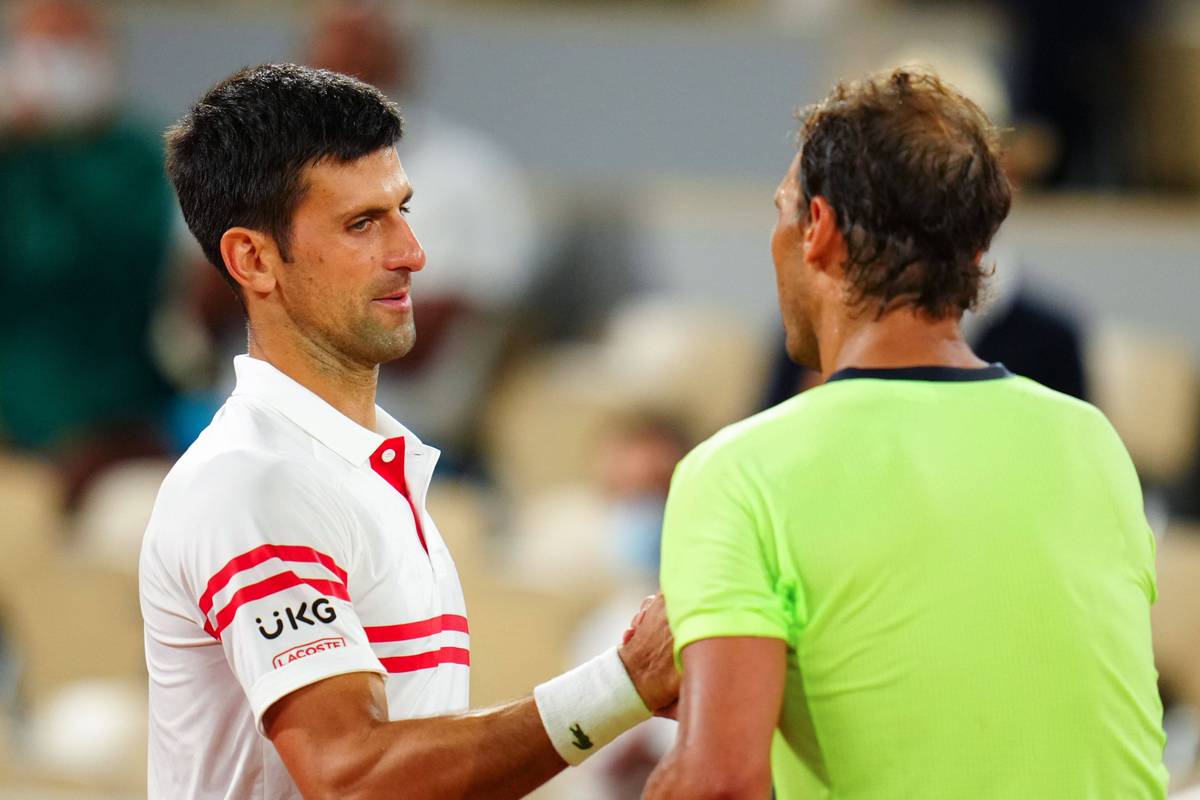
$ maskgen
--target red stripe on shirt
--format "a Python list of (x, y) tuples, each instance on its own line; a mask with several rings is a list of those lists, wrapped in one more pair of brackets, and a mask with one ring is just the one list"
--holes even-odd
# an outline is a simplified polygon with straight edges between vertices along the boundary
[(407, 656), (381, 658), (380, 661), (388, 673), (404, 673), (433, 668), (445, 663), (461, 664), (470, 666), (470, 657), (469, 650), (456, 647), (443, 647), (438, 650)]
[(319, 563), (337, 575), (343, 585), (348, 585), (348, 574), (331, 557), (308, 546), (264, 544), (232, 559), (207, 582), (206, 590), (199, 600), (199, 606), (202, 613), (206, 617), (212, 608), (214, 596), (226, 586), (235, 575), (273, 558), (292, 562)]
[(468, 633), (467, 619), (463, 616), (447, 614), (439, 617), (397, 625), (364, 627), (369, 642), (375, 643), (403, 641), (430, 636), (445, 631), (454, 631)]
[(220, 639), (222, 631), (231, 623), (239, 608), (244, 604), (258, 600), (296, 586), (306, 585), (325, 595), (331, 596), (348, 602), (350, 598), (345, 585), (337, 581), (302, 578), (288, 571), (247, 586), (234, 593), (227, 604), (217, 614), (214, 621), (205, 625), (205, 629), (215, 638)]

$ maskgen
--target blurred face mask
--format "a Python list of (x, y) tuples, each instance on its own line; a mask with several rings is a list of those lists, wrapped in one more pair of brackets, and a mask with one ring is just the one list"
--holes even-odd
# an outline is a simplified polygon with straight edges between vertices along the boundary
[(115, 68), (104, 50), (95, 45), (44, 38), (16, 41), (0, 64), (0, 120), (7, 124), (22, 124), (37, 128), (70, 128), (88, 124), (105, 116), (114, 107), (116, 96)]
[(659, 554), (664, 513), (664, 498), (647, 494), (617, 501), (612, 508), (612, 535), (611, 544), (618, 563), (648, 578), (657, 578), (660, 560)]

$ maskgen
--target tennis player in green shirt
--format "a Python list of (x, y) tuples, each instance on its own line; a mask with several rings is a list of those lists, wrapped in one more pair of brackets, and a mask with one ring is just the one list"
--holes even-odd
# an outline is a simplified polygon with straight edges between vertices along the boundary
[(1155, 596), (1153, 546), (1134, 469), (1116, 433), (1097, 409), (977, 359), (960, 334), (960, 314), (977, 302), (987, 271), (980, 258), (1010, 208), (1011, 190), (1000, 168), (995, 132), (979, 108), (931, 74), (903, 69), (842, 85), (804, 116), (799, 154), (777, 191), (778, 218), (771, 245), (789, 354), (824, 375), (824, 384), (717, 434), (682, 461), (673, 481), (664, 528), (662, 584), (683, 675), (678, 742), (650, 779), (648, 798), (768, 798), (773, 788), (779, 800), (1134, 800), (1165, 797), (1164, 737), (1151, 648), (1150, 606)]

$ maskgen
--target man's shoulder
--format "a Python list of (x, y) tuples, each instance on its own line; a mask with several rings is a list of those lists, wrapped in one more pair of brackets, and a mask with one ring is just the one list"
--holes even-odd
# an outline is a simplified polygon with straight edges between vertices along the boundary
[(179, 484), (194, 486), (198, 483), (225, 486), (232, 484), (254, 490), (264, 481), (278, 482), (283, 478), (299, 481), (321, 483), (312, 464), (310, 442), (305, 433), (273, 409), (243, 397), (233, 396), (223, 405), (210, 424), (180, 458), (163, 483), (165, 488)]
[(811, 439), (802, 433), (808, 428), (819, 428), (809, 423), (821, 415), (805, 393), (782, 403), (726, 426), (698, 445), (683, 458), (676, 474), (690, 481), (717, 481), (742, 480), (756, 471), (755, 465), (773, 464), (776, 455), (796, 456), (803, 447), (811, 447)]
[[(694, 468), (700, 465), (774, 463), (779, 459), (791, 463), (831, 452), (843, 452), (855, 440), (879, 435), (880, 429), (892, 424), (886, 410), (901, 407), (894, 382), (841, 381), (815, 387), (774, 406), (725, 427), (695, 448), (684, 460)], [(1060, 424), (1069, 424), (1102, 437), (1115, 435), (1106, 417), (1093, 405), (1020, 376), (1012, 376), (998, 380), (965, 384), (987, 393), (996, 405), (1010, 406), (1017, 415), (1039, 414)]]
[(1043, 404), (1044, 408), (1070, 416), (1092, 419), (1104, 419), (1103, 413), (1094, 405), (1086, 401), (1051, 388), (1032, 379), (1019, 375), (1015, 375), (1002, 383), (1014, 396)]
[(1012, 415), (1031, 422), (1035, 419), (1040, 419), (1043, 425), (1059, 429), (1072, 430), (1077, 441), (1092, 441), (1108, 448), (1116, 448), (1123, 455), (1124, 447), (1119, 435), (1103, 411), (1091, 403), (1048, 387), (1029, 378), (1016, 375), (1001, 382), (1005, 391), (998, 399), (999, 404), (1007, 404)]
[(147, 531), (147, 540), (175, 537), (182, 531), (191, 534), (199, 530), (241, 525), (251, 517), (287, 517), (301, 507), (334, 503), (337, 499), (336, 482), (318, 473), (310, 455), (284, 421), (271, 418), (271, 411), (233, 400), (225, 404), (210, 425), (177, 461), (161, 485)]
[(797, 432), (816, 428), (816, 423), (825, 418), (832, 407), (822, 392), (809, 390), (774, 406), (726, 426), (694, 449), (689, 457), (694, 456), (696, 460), (725, 459), (740, 459), (751, 453), (761, 453), (781, 448), (794, 449), (797, 445)]

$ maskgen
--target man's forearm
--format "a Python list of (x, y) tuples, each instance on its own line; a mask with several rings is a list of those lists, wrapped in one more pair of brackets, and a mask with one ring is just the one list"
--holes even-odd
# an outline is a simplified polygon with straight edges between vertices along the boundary
[(262, 726), (306, 800), (340, 799), (488, 797), (500, 799), (522, 797), (570, 764), (576, 764), (637, 723), (650, 717), (650, 708), (668, 707), (678, 695), (678, 680), (660, 596), (643, 607), (642, 624), (621, 647), (606, 652), (535, 688), (533, 696), (493, 709), (446, 716), (390, 721), (384, 680), (376, 673), (357, 672), (334, 676), (292, 691), (263, 713)]
[(677, 746), (662, 759), (649, 778), (643, 796), (643, 800), (678, 800), (683, 797), (689, 800), (767, 800), (771, 795), (771, 784), (769, 775), (757, 775), (731, 772), (712, 767), (716, 760), (701, 764), (686, 764), (684, 756)]
[(329, 796), (357, 800), (375, 800), (379, 798), (436, 798), (483, 797), (501, 799), (523, 797), (561, 771), (566, 765), (553, 746), (545, 730), (532, 696), (497, 708), (458, 715), (377, 723), (372, 727), (353, 753), (345, 753), (336, 786), (329, 786)]

